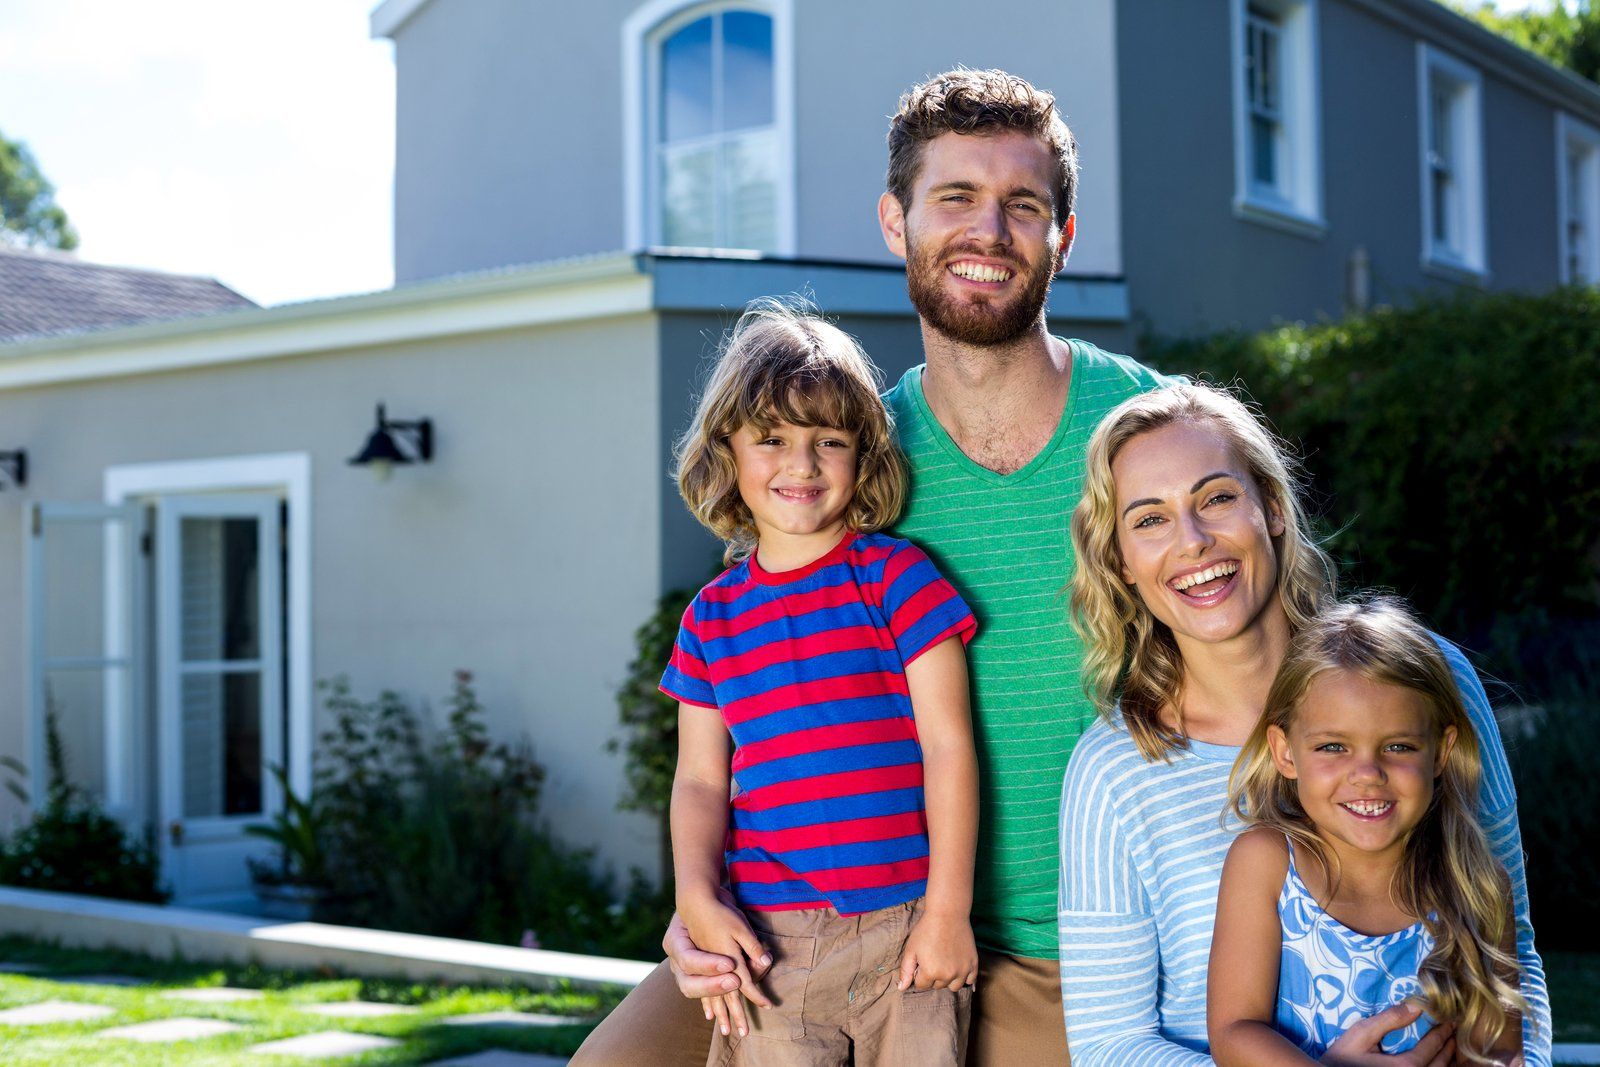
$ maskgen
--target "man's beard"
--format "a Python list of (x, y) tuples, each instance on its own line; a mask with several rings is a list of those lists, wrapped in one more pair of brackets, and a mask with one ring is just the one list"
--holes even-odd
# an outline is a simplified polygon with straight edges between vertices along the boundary
[[(979, 347), (1000, 346), (1016, 340), (1036, 324), (1047, 299), (1053, 275), (1053, 258), (1045, 257), (1024, 276), (1021, 291), (1010, 297), (1007, 303), (998, 303), (1000, 296), (979, 298), (951, 296), (943, 287), (944, 263), (953, 257), (948, 251), (926, 249), (913, 242), (907, 234), (907, 284), (911, 302), (923, 321), (951, 340)], [(992, 258), (988, 253), (972, 250), (972, 254)], [(1009, 260), (1015, 265), (1014, 257), (1004, 256)]]

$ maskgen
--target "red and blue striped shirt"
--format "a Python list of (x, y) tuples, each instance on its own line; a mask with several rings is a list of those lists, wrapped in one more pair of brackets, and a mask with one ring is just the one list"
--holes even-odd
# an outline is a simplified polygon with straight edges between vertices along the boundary
[(661, 690), (684, 703), (719, 710), (735, 744), (731, 770), (738, 790), (731, 803), (726, 862), (732, 891), (741, 907), (755, 911), (831, 907), (841, 914), (855, 914), (905, 903), (925, 894), (929, 855), (921, 755), (903, 666), (951, 636), (970, 642), (977, 626), (969, 608), (918, 547), (887, 535), (847, 533), (836, 548), (805, 567), (775, 574), (763, 571), (753, 555), (704, 587), (686, 611)]

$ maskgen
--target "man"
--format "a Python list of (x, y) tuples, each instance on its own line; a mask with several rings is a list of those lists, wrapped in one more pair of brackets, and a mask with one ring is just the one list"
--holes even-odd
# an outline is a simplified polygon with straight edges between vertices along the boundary
[[(1160, 377), (1132, 361), (1049, 335), (1044, 314), (1050, 283), (1067, 258), (1075, 231), (1076, 146), (1050, 95), (1005, 72), (953, 70), (907, 92), (890, 127), (888, 185), (878, 208), (887, 247), (907, 261), (908, 290), (921, 321), (926, 366), (911, 369), (887, 395), (912, 472), (909, 505), (897, 531), (925, 548), (974, 609), (981, 627), (970, 649), (974, 724), (980, 763), (981, 812), (973, 923), (981, 954), (968, 1063), (1004, 1067), (1067, 1063), (1056, 948), (1057, 824), (1060, 785), (1071, 748), (1093, 714), (1077, 680), (1081, 649), (1068, 624), (1064, 589), (1072, 567), (1067, 520), (1079, 494), (1087, 438), (1102, 415), (1128, 396), (1161, 383)], [(738, 988), (731, 960), (697, 951), (675, 920), (664, 941), (677, 982), (663, 964), (598, 1028), (572, 1063), (581, 1067), (696, 1065), (705, 1063), (711, 1026), (693, 999)]]

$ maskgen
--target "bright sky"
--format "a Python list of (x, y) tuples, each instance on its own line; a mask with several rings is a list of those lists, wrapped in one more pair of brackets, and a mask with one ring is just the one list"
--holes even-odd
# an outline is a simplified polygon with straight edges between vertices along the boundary
[(367, 18), (378, 0), (277, 0), (247, 4), (230, 0), (6, 0), (0, 3), (0, 133), (28, 144), (82, 238), (77, 254), (92, 261), (214, 276), (261, 304), (271, 304), (387, 288), (392, 284), (391, 230), (394, 123), (394, 74), (391, 43), (370, 39)]

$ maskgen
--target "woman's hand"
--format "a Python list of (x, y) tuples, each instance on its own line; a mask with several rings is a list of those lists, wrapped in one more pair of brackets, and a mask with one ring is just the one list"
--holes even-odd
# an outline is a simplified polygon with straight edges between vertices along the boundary
[[(722, 1034), (748, 1035), (748, 1023), (743, 1005), (743, 998), (768, 1008), (772, 1003), (758, 987), (756, 976), (764, 973), (773, 960), (725, 889), (718, 889), (713, 897), (681, 901), (680, 914), (675, 915), (664, 943), (681, 991), (688, 997), (700, 997), (706, 1020), (714, 1020)], [(707, 964), (716, 967), (715, 977), (708, 977), (703, 967)], [(679, 970), (682, 965), (692, 966), (694, 970)], [(675, 930), (679, 935), (673, 945)]]
[(970, 923), (966, 918), (925, 912), (913, 928), (907, 940), (900, 964), (899, 990), (941, 988), (958, 989), (964, 985), (975, 985), (978, 971), (978, 956)]
[(1422, 1011), (1421, 1004), (1408, 1000), (1361, 1021), (1352, 1026), (1331, 1045), (1319, 1062), (1332, 1067), (1451, 1067), (1456, 1049), (1452, 1026), (1446, 1023), (1430, 1029), (1414, 1047), (1403, 1053), (1385, 1054), (1379, 1044), (1387, 1034), (1413, 1024)]

